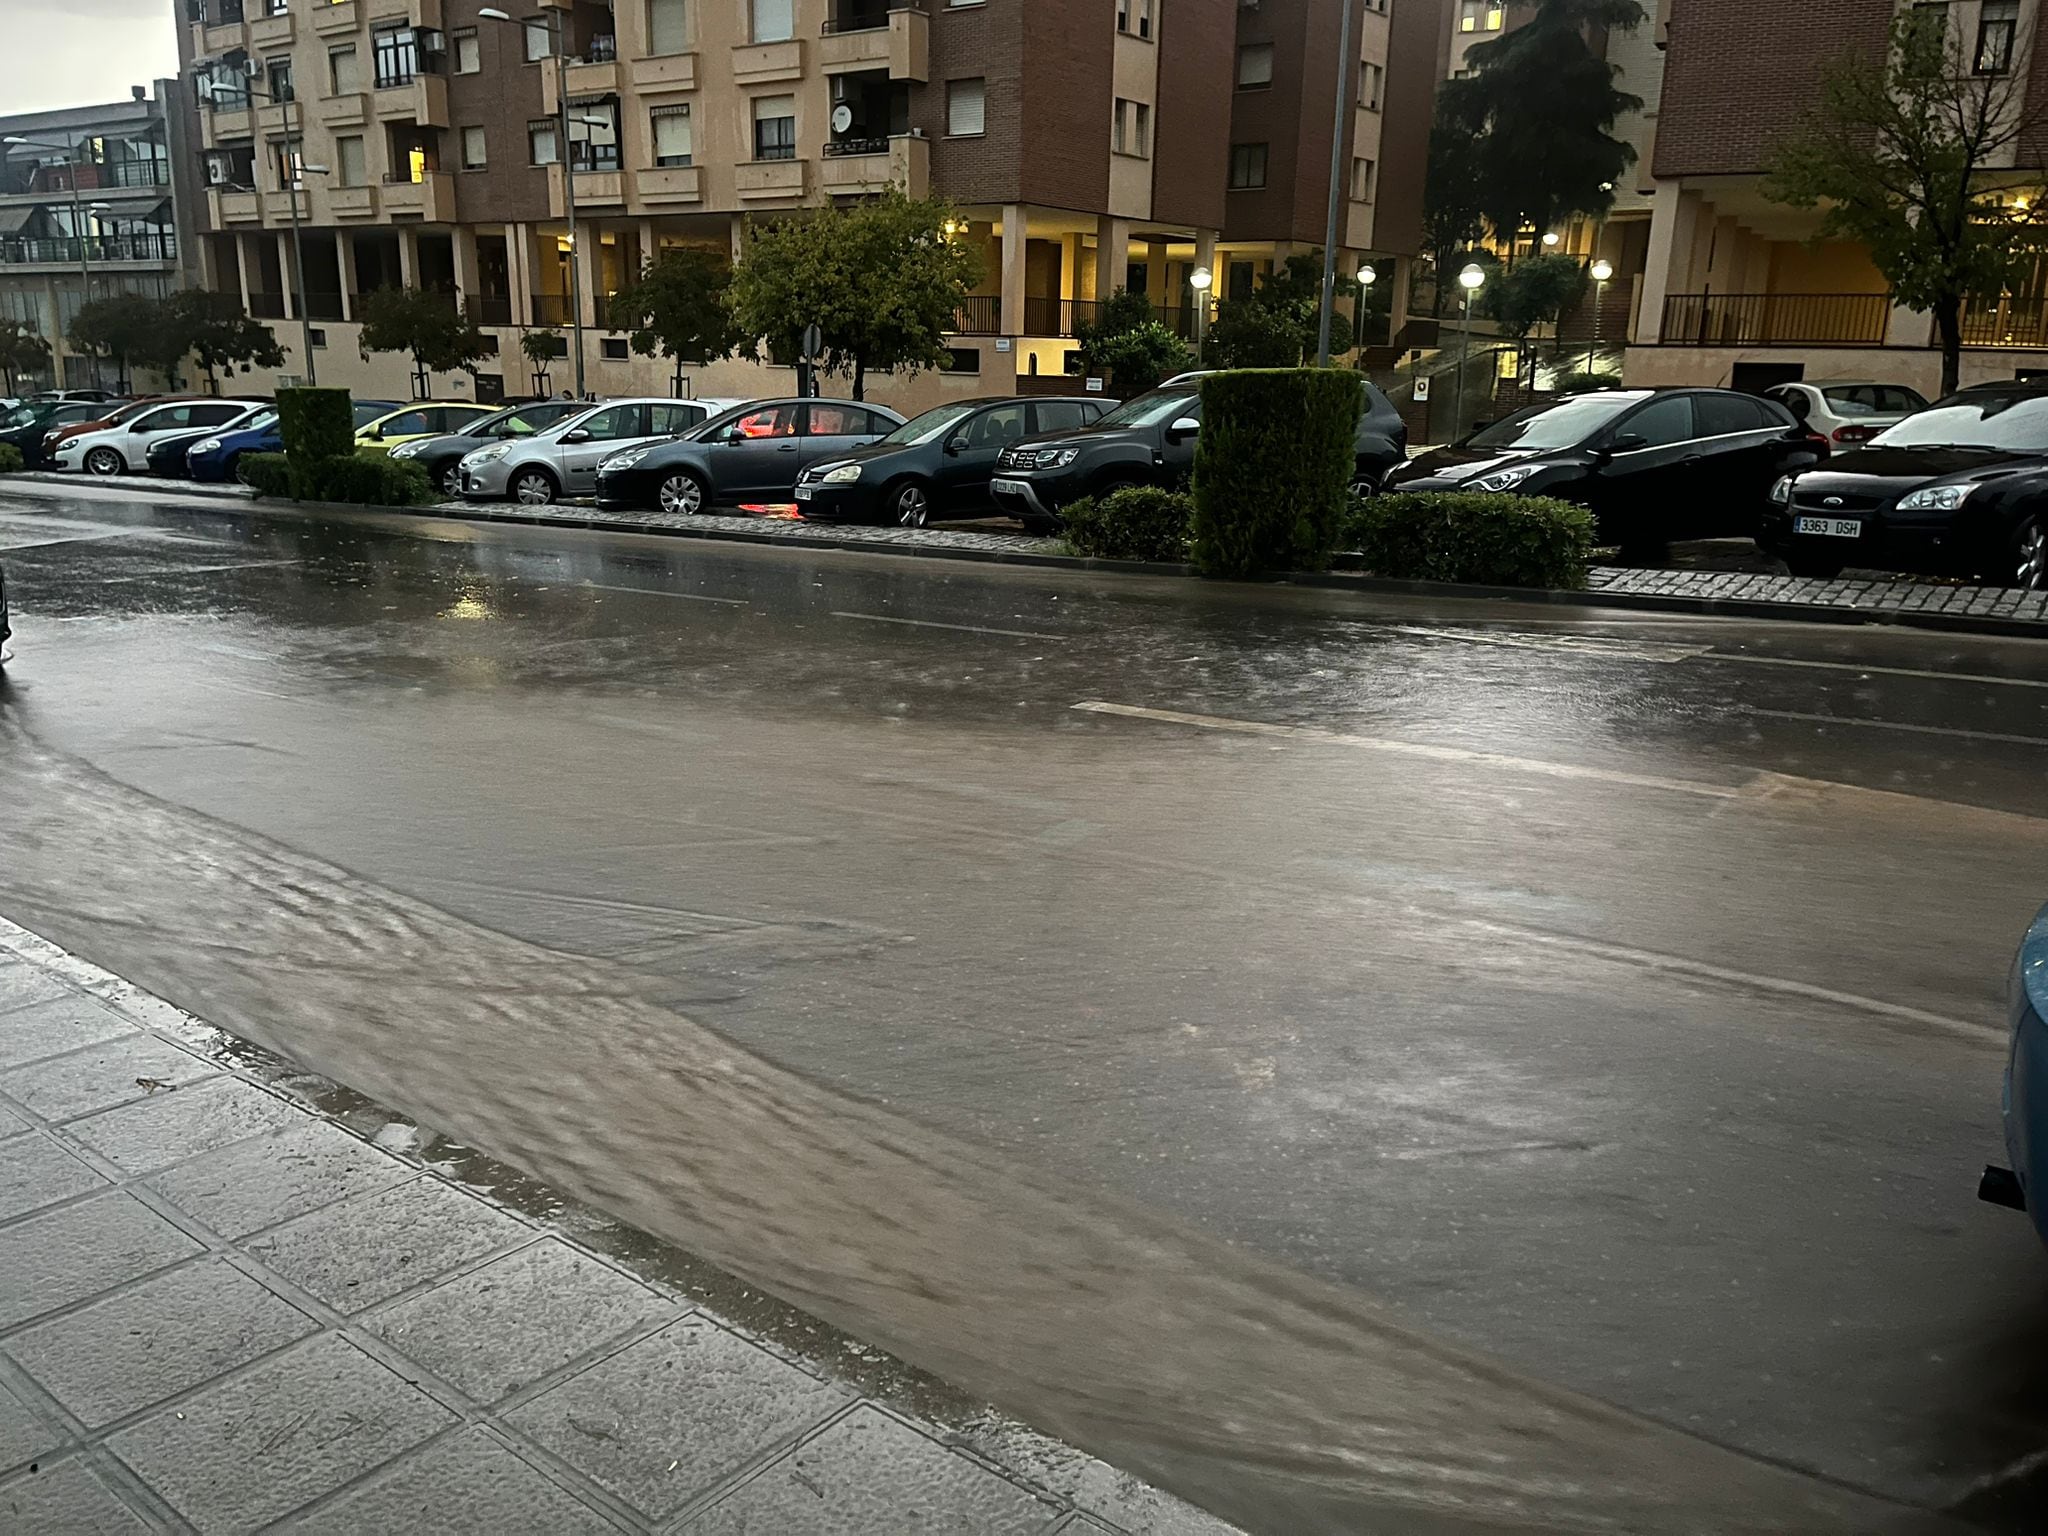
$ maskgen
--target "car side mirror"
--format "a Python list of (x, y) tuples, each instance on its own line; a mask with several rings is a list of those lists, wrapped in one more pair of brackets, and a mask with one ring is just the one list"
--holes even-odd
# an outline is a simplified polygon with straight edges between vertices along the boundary
[(949, 455), (957, 455), (966, 451), (969, 446), (969, 440), (963, 435), (957, 435), (947, 440), (943, 450)]
[(1199, 434), (1200, 422), (1193, 417), (1179, 417), (1168, 428), (1169, 439), (1177, 440)]
[(566, 444), (584, 443), (590, 440), (590, 433), (584, 428), (574, 428), (563, 434), (562, 441)]
[(1606, 450), (1611, 454), (1622, 454), (1637, 451), (1650, 446), (1648, 440), (1640, 433), (1620, 433), (1610, 440)]

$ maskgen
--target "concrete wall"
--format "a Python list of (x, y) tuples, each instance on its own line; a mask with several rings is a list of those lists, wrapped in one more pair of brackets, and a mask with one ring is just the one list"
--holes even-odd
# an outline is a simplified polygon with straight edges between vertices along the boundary
[[(1754, 348), (1672, 347), (1629, 347), (1624, 358), (1624, 381), (1631, 386), (1689, 385), (1726, 386), (1732, 382), (1735, 363), (1802, 364), (1808, 380), (1864, 380), (1908, 385), (1931, 399), (1939, 392), (1941, 358), (1935, 349), (1879, 347), (1833, 348), (1772, 347)], [(2048, 370), (2048, 351), (1993, 350), (1964, 350), (1959, 381), (1964, 385), (2012, 380), (2018, 370)]]

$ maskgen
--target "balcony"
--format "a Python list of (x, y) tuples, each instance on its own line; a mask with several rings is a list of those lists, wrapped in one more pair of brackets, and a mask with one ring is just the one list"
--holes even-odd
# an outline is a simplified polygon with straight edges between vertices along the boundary
[(68, 195), (75, 183), (79, 192), (99, 194), (120, 191), (152, 191), (169, 185), (169, 169), (166, 161), (141, 159), (77, 165), (70, 163), (40, 166), (17, 180), (11, 176), (0, 182), (0, 197), (43, 196), (54, 193)]
[(212, 108), (201, 112), (203, 143), (209, 148), (228, 141), (246, 140), (252, 137), (254, 120), (251, 109), (247, 106)]
[(218, 56), (243, 45), (245, 37), (245, 27), (238, 17), (235, 21), (205, 25), (200, 31), (200, 50), (204, 55)]
[[(265, 224), (274, 227), (289, 228), (293, 217), (293, 193), (280, 190), (261, 194), (261, 202)], [(302, 184), (297, 193), (297, 217), (302, 224), (310, 223), (314, 216), (312, 189)]]
[(731, 52), (734, 83), (745, 86), (800, 80), (804, 73), (804, 42), (800, 38), (779, 42), (736, 46)]
[(410, 121), (423, 126), (446, 128), (451, 125), (448, 102), (448, 81), (441, 76), (421, 74), (409, 81), (377, 87), (373, 96), (373, 112), (380, 121)]
[(698, 86), (698, 55), (692, 52), (652, 57), (634, 58), (626, 65), (633, 85), (642, 92), (693, 90)]
[(818, 64), (826, 72), (887, 67), (890, 79), (921, 82), (929, 80), (929, 20), (922, 5), (898, 0), (885, 12), (872, 5), (842, 4), (839, 15), (828, 19), (818, 46)]
[(808, 161), (800, 159), (741, 162), (735, 168), (735, 192), (742, 199), (762, 200), (775, 199), (801, 199), (806, 192)]
[(249, 42), (253, 49), (273, 49), (289, 45), (295, 38), (295, 20), (290, 11), (260, 17), (249, 23)]
[[(164, 265), (177, 261), (176, 235), (168, 231), (92, 237), (84, 241), (84, 257), (93, 266)], [(74, 267), (81, 263), (80, 241), (75, 237), (48, 238), (0, 237), (0, 265)]]
[(335, 220), (367, 220), (377, 217), (377, 188), (369, 186), (332, 186), (327, 189), (326, 202), (328, 216)]
[(283, 320), (286, 316), (286, 305), (283, 293), (274, 293), (251, 289), (246, 296), (246, 311), (252, 318), (268, 320)]
[[(587, 98), (619, 95), (622, 66), (613, 59), (597, 61), (571, 59), (567, 67), (568, 89), (572, 104)], [(542, 70), (542, 106), (544, 115), (553, 115), (558, 111), (557, 70), (551, 67)]]
[(640, 204), (662, 205), (696, 203), (702, 200), (702, 169), (695, 166), (673, 166), (638, 169), (635, 173), (635, 191)]
[(1888, 295), (1860, 293), (1806, 294), (1733, 293), (1729, 294), (1680, 294), (1666, 296), (1660, 344), (1684, 346), (1776, 346), (1809, 345), (1875, 346), (1883, 344), (1892, 306)]
[(921, 136), (901, 135), (890, 138), (835, 140), (824, 145), (819, 172), (820, 187), (829, 194), (846, 195), (876, 193), (893, 184), (905, 189), (911, 198), (923, 198), (929, 191), (930, 142)]
[[(623, 206), (625, 194), (624, 181), (621, 172), (613, 168), (586, 170), (579, 167), (575, 174), (575, 194), (579, 211)], [(561, 169), (559, 164), (548, 166), (550, 213), (553, 218), (564, 218), (566, 211), (562, 188)]]
[(2007, 296), (1992, 304), (1973, 304), (1966, 307), (1962, 316), (1961, 333), (1962, 346), (1972, 348), (2009, 348), (2048, 349), (2048, 300), (2037, 298), (2016, 298)]
[(998, 336), (1006, 334), (1002, 322), (1002, 304), (1000, 295), (979, 295), (965, 299), (956, 313), (950, 333), (965, 336)]
[(401, 179), (387, 180), (381, 190), (384, 215), (389, 218), (416, 217), (430, 223), (450, 223), (454, 221), (455, 209), (454, 177), (449, 172), (427, 171), (421, 180)]
[(353, 93), (325, 98), (318, 103), (318, 121), (329, 128), (361, 126), (369, 120), (369, 97), (364, 93)]
[(569, 299), (567, 295), (540, 293), (531, 296), (531, 324), (543, 327), (565, 327), (571, 324)]
[(325, 37), (353, 34), (359, 29), (362, 19), (356, 0), (342, 0), (338, 3), (322, 3), (318, 0), (311, 0), (309, 7), (313, 32)]
[(467, 311), (474, 322), (479, 325), (506, 326), (513, 324), (513, 308), (510, 296), (503, 294), (471, 294), (467, 301)]
[(225, 228), (233, 224), (261, 224), (261, 208), (258, 194), (251, 188), (208, 188), (207, 198), (213, 228)]
[(442, 0), (354, 0), (366, 7), (367, 18), (373, 23), (396, 21), (406, 22), (416, 27), (440, 30), (443, 25), (443, 11)]

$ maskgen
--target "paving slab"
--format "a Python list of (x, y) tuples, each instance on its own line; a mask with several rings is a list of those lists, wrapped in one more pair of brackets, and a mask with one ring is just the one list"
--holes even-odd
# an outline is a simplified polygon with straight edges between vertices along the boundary
[(300, 1112), (286, 1100), (233, 1077), (216, 1077), (185, 1087), (159, 1092), (141, 1101), (99, 1113), (76, 1122), (69, 1130), (81, 1143), (132, 1175), (146, 1173), (292, 1122)]
[(76, 1457), (34, 1473), (24, 1473), (0, 1486), (0, 1531), (21, 1533), (25, 1536), (118, 1536), (150, 1529), (143, 1520), (109, 1489), (82, 1458)]
[(0, 1092), (44, 1120), (61, 1121), (151, 1096), (166, 1089), (218, 1074), (218, 1066), (151, 1035), (128, 1033), (80, 1049), (0, 1072)]
[(252, 1247), (269, 1267), (342, 1313), (354, 1313), (388, 1299), (530, 1233), (531, 1228), (439, 1180), (423, 1177), (383, 1192), (325, 1208), (292, 1221), (255, 1240)]
[(392, 1469), (313, 1512), (287, 1521), (280, 1528), (297, 1536), (365, 1536), (365, 1532), (417, 1536), (596, 1536), (623, 1528), (561, 1488), (483, 1429), (474, 1428), (440, 1438), (394, 1465)]
[(271, 1135), (240, 1141), (153, 1176), (146, 1183), (175, 1205), (225, 1238), (238, 1238), (345, 1199), (416, 1178), (418, 1169), (325, 1121), (306, 1116)]
[(202, 1251), (201, 1245), (129, 1194), (115, 1190), (0, 1228), (0, 1330), (7, 1329), (140, 1277)]
[(4, 1381), (0, 1381), (0, 1478), (57, 1449), (65, 1438), (64, 1431), (43, 1418), (17, 1397)]
[(54, 1140), (29, 1135), (0, 1153), (0, 1221), (6, 1221), (106, 1185), (107, 1181)]
[(66, 989), (59, 995), (0, 1012), (0, 1068), (6, 1068), (134, 1032), (135, 1026), (93, 1000)]
[(30, 1123), (8, 1107), (0, 1104), (0, 1141), (30, 1129)]

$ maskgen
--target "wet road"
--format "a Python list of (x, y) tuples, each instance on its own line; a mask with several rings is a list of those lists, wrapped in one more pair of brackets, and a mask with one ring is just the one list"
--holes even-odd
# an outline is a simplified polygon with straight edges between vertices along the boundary
[[(1939, 1509), (2048, 1447), (2047, 1263), (2019, 1218), (1974, 1202), (1975, 1170), (1995, 1156), (2002, 983), (2012, 944), (2048, 890), (2048, 646), (1926, 634), (1614, 616), (1140, 581), (389, 518), (260, 518), (89, 488), (60, 498), (0, 492), (0, 543), (20, 632), (0, 724), (0, 913), (556, 1181), (1260, 1530), (1354, 1529), (1366, 1513), (1623, 1529), (1874, 1529), (1879, 1515), (1830, 1483)], [(1821, 1475), (1805, 1484), (1712, 1450), (1718, 1444)], [(1707, 1442), (1665, 1434), (1548, 1389), (1585, 1394)]]

